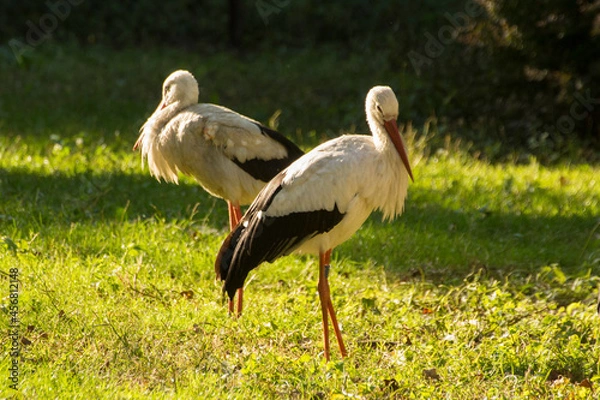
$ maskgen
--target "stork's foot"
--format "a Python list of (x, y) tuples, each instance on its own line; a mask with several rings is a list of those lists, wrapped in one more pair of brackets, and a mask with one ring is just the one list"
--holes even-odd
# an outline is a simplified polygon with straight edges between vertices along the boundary
[(228, 300), (228, 310), (229, 314), (234, 316), (238, 319), (240, 317), (242, 312), (243, 298), (243, 288), (239, 288), (237, 291), (237, 313), (235, 310), (235, 305), (236, 303), (233, 298)]

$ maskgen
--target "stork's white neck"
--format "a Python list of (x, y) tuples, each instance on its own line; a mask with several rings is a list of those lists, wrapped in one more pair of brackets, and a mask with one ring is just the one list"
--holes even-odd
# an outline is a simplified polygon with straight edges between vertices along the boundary
[(376, 150), (379, 155), (379, 176), (382, 180), (378, 186), (378, 194), (375, 203), (377, 208), (382, 211), (385, 219), (390, 219), (402, 213), (407, 192), (409, 176), (407, 171), (396, 148), (383, 124), (373, 114), (368, 112), (367, 115), (367, 121), (373, 137), (373, 143)]
[(141, 128), (141, 139), (142, 167), (147, 159), (151, 174), (159, 179), (163, 179), (168, 182), (178, 182), (177, 169), (164, 158), (159, 149), (158, 138), (168, 122), (188, 106), (177, 101), (161, 109), (159, 107)]
[(368, 112), (367, 116), (367, 120), (373, 139), (376, 150), (382, 154), (399, 157), (393, 143), (389, 135), (384, 126), (382, 121), (377, 120), (375, 116)]
[(179, 101), (175, 101), (162, 109), (157, 109), (154, 114), (150, 117), (148, 121), (152, 121), (152, 124), (156, 127), (161, 128), (182, 110), (190, 105), (189, 104), (185, 104)]
[(376, 149), (380, 152), (385, 152), (390, 146), (394, 147), (393, 146), (386, 131), (385, 130), (384, 126), (377, 121), (370, 115), (367, 119), (370, 130), (373, 137), (374, 144)]

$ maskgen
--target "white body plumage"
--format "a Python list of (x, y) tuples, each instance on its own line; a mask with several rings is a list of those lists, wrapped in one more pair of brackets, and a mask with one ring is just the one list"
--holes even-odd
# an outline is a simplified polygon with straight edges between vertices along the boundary
[(385, 219), (393, 218), (402, 213), (407, 192), (409, 175), (391, 142), (388, 141), (382, 151), (378, 150), (372, 137), (364, 135), (346, 135), (320, 145), (299, 159), (285, 170), (281, 191), (277, 193), (268, 209), (264, 212), (265, 216), (282, 216), (294, 212), (306, 212), (320, 210), (332, 211), (335, 205), (344, 216), (330, 231), (316, 235), (302, 244), (296, 251), (304, 253), (317, 254), (337, 246), (345, 241), (356, 232), (374, 210), (381, 210)]
[[(224, 107), (212, 104), (198, 104), (198, 89), (196, 79), (187, 71), (176, 71), (165, 80), (163, 100), (157, 109), (142, 127), (140, 136), (134, 148), (141, 147), (142, 163), (146, 160), (151, 174), (159, 180), (178, 183), (178, 172), (194, 177), (206, 191), (217, 197), (223, 198), (235, 204), (249, 204), (268, 180), (301, 154), (299, 149), (275, 132), (267, 129), (258, 122)], [(252, 160), (264, 161), (263, 174), (259, 177), (252, 175), (253, 171), (244, 169), (244, 164)], [(272, 173), (264, 173), (270, 161), (275, 161), (271, 167)]]

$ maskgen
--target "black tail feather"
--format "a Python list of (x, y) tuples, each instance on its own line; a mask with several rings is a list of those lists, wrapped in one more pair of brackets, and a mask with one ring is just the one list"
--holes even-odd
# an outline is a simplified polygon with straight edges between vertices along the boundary
[(302, 243), (318, 234), (330, 231), (342, 220), (345, 214), (341, 213), (335, 203), (333, 210), (322, 209), (302, 212), (291, 212), (287, 214), (278, 216), (267, 216), (269, 207), (274, 198), (283, 188), (282, 184), (285, 174), (284, 170), (268, 183), (259, 194), (238, 225), (224, 241), (218, 254), (215, 266), (217, 277), (225, 282), (223, 290), (228, 293), (230, 300), (234, 297), (236, 290), (242, 286), (250, 271), (264, 262), (273, 262), (278, 258), (289, 254), (299, 247)]

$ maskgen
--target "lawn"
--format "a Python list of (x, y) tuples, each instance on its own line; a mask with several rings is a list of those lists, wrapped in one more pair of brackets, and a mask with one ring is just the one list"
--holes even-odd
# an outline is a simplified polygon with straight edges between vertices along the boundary
[[(334, 251), (329, 282), (350, 357), (341, 359), (332, 341), (332, 362), (325, 363), (322, 356), (321, 321), (317, 291), (318, 262), (313, 257), (291, 256), (253, 270), (246, 284), (244, 315), (238, 319), (228, 316), (220, 285), (214, 280), (214, 257), (227, 232), (226, 203), (211, 197), (187, 177), (179, 185), (159, 184), (141, 166), (139, 155), (131, 151), (139, 127), (158, 104), (162, 81), (173, 69), (189, 68), (200, 81), (201, 101), (217, 102), (273, 125), (306, 149), (345, 131), (365, 132), (363, 102), (370, 85), (389, 83), (400, 97), (400, 122), (412, 117), (403, 93), (410, 90), (414, 77), (381, 68), (375, 56), (366, 62), (326, 51), (251, 55), (189, 55), (185, 51), (81, 49), (44, 44), (19, 67), (8, 56), (0, 61), (3, 86), (0, 95), (0, 291), (3, 331), (12, 329), (10, 278), (18, 277), (19, 358), (10, 357), (12, 338), (2, 337), (0, 398), (391, 398), (592, 398), (600, 388), (600, 330), (596, 306), (600, 267), (600, 167), (567, 160), (544, 166), (526, 153), (500, 164), (473, 153), (453, 135), (429, 120), (406, 129), (415, 176), (402, 217), (385, 223), (376, 212), (354, 237)], [(10, 389), (9, 368), (15, 358), (19, 366), (18, 390)]]

